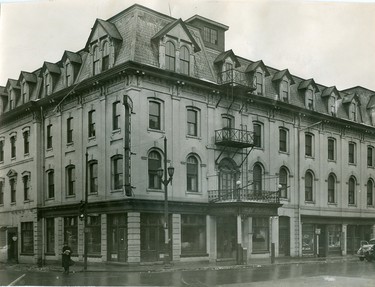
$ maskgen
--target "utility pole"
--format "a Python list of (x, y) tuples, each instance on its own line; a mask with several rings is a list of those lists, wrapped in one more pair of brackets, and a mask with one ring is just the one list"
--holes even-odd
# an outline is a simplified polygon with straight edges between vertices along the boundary
[(87, 219), (88, 199), (88, 153), (86, 149), (85, 160), (85, 168), (86, 166), (85, 175), (85, 200), (84, 219), (84, 271), (88, 270), (87, 269), (87, 254), (88, 250), (87, 245), (87, 231), (88, 233), (87, 226)]

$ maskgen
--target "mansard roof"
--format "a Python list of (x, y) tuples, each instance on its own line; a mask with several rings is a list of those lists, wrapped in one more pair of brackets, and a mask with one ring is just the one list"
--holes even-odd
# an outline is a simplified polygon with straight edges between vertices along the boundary
[(47, 70), (51, 73), (57, 74), (61, 74), (61, 71), (58, 65), (56, 64), (55, 64), (48, 62), (45, 61), (40, 72), (41, 74), (46, 70)]
[(265, 72), (266, 76), (269, 76), (270, 74), (267, 68), (263, 62), (264, 61), (260, 60), (255, 62), (254, 62), (248, 65), (248, 66), (245, 71), (246, 72), (255, 72), (255, 70), (259, 67), (261, 67)]
[(367, 106), (367, 109), (375, 108), (375, 94), (371, 96)]
[(306, 89), (307, 89), (309, 85), (311, 85), (315, 88), (316, 92), (319, 92), (320, 91), (314, 80), (311, 78), (312, 79), (304, 80), (302, 81), (298, 87), (299, 90)]
[(190, 40), (194, 47), (194, 51), (197, 52), (201, 50), (201, 49), (196, 41), (186, 26), (186, 25), (182, 20), (181, 18), (171, 22), (165, 26), (157, 33), (150, 39), (153, 41), (158, 41), (176, 26), (180, 25)]
[(122, 37), (115, 25), (113, 23), (100, 19), (96, 19), (96, 20), (90, 34), (86, 43), (85, 48), (87, 49), (93, 36), (96, 31), (98, 26), (102, 27), (109, 37), (116, 40), (122, 41)]
[(324, 89), (321, 95), (321, 97), (325, 97), (329, 96), (333, 93), (335, 93), (339, 98), (340, 96), (340, 95), (336, 87), (334, 86), (330, 87), (328, 87)]
[(236, 68), (241, 66), (241, 65), (237, 57), (232, 50), (231, 48), (230, 50), (223, 52), (218, 55), (214, 61), (215, 64), (222, 64), (225, 60), (225, 59), (229, 57), (235, 62), (235, 66)]
[(29, 72), (21, 71), (20, 76), (18, 81), (21, 82), (22, 78), (25, 79), (26, 82), (36, 83), (37, 81), (37, 76), (34, 74)]
[(219, 27), (226, 31), (229, 29), (229, 26), (223, 24), (212, 20), (201, 16), (196, 14), (185, 21), (186, 22), (188, 23), (194, 21), (194, 20), (198, 20), (206, 22), (218, 27)]
[(73, 63), (81, 64), (82, 62), (82, 60), (80, 54), (65, 50), (63, 55), (62, 58), (62, 62), (65, 62), (67, 58), (68, 60), (69, 58), (70, 62), (74, 62)]
[(274, 75), (274, 78), (273, 76), (272, 81), (279, 81), (285, 76), (291, 81), (290, 84), (295, 84), (295, 82), (293, 78), (288, 69), (284, 69), (284, 70), (276, 72)]

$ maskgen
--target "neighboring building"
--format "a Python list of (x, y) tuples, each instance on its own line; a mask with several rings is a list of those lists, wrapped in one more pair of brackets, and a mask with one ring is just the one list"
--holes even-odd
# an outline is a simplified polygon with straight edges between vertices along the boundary
[(37, 262), (60, 260), (63, 241), (68, 241), (73, 250), (73, 257), (81, 260), (84, 253), (84, 221), (79, 220), (80, 204), (88, 192), (87, 242), (89, 261), (115, 261), (133, 263), (161, 261), (165, 257), (164, 188), (158, 172), (164, 161), (164, 137), (168, 140), (167, 162), (175, 168), (173, 180), (168, 186), (170, 254), (173, 261), (236, 259), (239, 264), (245, 255), (248, 262), (257, 257), (269, 257), (274, 242), (277, 256), (306, 256), (354, 253), (363, 239), (375, 237), (374, 175), (375, 165), (375, 92), (359, 87), (342, 91), (291, 75), (288, 70), (279, 70), (266, 66), (263, 62), (244, 59), (224, 47), (227, 26), (197, 15), (185, 21), (167, 16), (138, 5), (134, 5), (106, 21), (97, 19), (84, 48), (77, 52), (65, 51), (58, 63), (44, 62), (41, 68), (31, 73), (22, 71), (18, 80), (9, 79), (5, 87), (0, 87), (0, 261)]

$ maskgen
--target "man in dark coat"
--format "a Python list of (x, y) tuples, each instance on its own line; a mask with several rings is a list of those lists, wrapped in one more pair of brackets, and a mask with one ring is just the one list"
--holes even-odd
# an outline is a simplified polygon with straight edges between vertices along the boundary
[(69, 269), (71, 258), (71, 254), (72, 250), (71, 249), (65, 241), (64, 244), (62, 251), (62, 266), (64, 269), (64, 273), (69, 274)]

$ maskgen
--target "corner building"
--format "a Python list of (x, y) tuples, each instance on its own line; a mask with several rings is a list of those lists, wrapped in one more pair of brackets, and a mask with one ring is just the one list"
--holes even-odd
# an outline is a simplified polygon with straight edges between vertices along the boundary
[[(18, 79), (9, 79), (4, 87), (0, 87), (0, 261), (41, 263), (61, 259), (60, 251), (65, 240), (71, 246), (75, 260), (82, 260), (86, 241), (89, 262), (123, 262), (131, 264), (163, 261), (166, 255), (173, 261), (234, 260), (238, 263), (249, 262), (254, 258), (269, 257), (275, 245), (275, 256), (322, 256), (354, 254), (360, 241), (375, 236), (374, 182), (375, 152), (375, 92), (360, 86), (341, 91), (290, 74), (288, 70), (278, 70), (265, 65), (262, 61), (244, 59), (225, 47), (225, 35), (229, 27), (198, 15), (184, 21), (167, 16), (139, 5), (134, 5), (107, 20), (97, 19), (84, 47), (78, 52), (65, 51), (57, 63), (44, 62), (38, 70), (31, 72), (21, 71)], [(165, 162), (175, 170), (172, 181), (168, 185), (168, 225), (165, 220), (165, 196), (163, 182), (157, 173)], [(81, 201), (85, 201), (87, 192), (88, 198), (86, 222), (79, 219)], [(164, 138), (168, 144), (165, 153)]]

